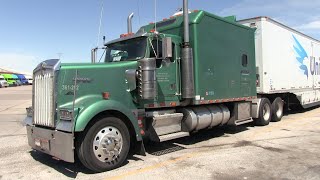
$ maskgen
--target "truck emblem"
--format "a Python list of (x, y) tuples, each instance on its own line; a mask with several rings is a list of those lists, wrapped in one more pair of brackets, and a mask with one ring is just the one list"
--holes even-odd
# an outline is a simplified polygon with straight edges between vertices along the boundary
[(91, 78), (87, 78), (77, 77), (78, 78), (74, 78), (73, 77), (73, 81), (75, 81), (75, 79), (77, 80), (77, 83), (91, 83), (92, 81), (92, 79)]

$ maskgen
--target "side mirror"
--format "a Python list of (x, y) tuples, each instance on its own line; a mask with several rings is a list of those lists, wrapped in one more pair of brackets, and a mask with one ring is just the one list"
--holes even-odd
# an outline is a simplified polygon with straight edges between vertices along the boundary
[(163, 57), (162, 56), (163, 59), (172, 58), (172, 41), (171, 37), (166, 37), (162, 39), (162, 55)]

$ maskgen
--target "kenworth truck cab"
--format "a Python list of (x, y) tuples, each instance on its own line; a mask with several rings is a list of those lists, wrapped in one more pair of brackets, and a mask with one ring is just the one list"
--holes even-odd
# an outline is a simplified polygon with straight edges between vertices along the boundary
[[(190, 13), (185, 13), (157, 23), (141, 27), (137, 33), (133, 34), (129, 27), (128, 33), (115, 40), (106, 43), (104, 48), (105, 52), (104, 64), (95, 62), (96, 56), (96, 49), (92, 49), (92, 63), (62, 63), (55, 59), (47, 60), (39, 64), (33, 72), (34, 81), (33, 86), (33, 100), (32, 107), (27, 108), (28, 115), (26, 119), (28, 139), (29, 145), (34, 149), (51, 155), (59, 159), (69, 162), (74, 162), (76, 155), (84, 166), (96, 172), (104, 171), (117, 168), (126, 160), (129, 150), (142, 155), (145, 154), (143, 139), (160, 142), (186, 136), (203, 129), (210, 129), (215, 126), (230, 125), (238, 125), (254, 121), (259, 125), (267, 125), (271, 119), (271, 106), (269, 100), (256, 97), (256, 82), (254, 42), (254, 29), (238, 24), (231, 17), (225, 18), (219, 17), (204, 11), (195, 11)], [(187, 0), (184, 0), (184, 13), (187, 8)], [(128, 26), (131, 27), (131, 15), (128, 19)]]

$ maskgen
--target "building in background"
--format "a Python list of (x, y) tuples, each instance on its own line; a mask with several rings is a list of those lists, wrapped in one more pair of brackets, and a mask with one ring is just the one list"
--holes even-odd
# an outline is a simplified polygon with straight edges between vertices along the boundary
[[(18, 83), (21, 85), (33, 84), (32, 83), (32, 73), (19, 71), (7, 68), (0, 67), (0, 75), (1, 75), (7, 80), (9, 85), (10, 85), (9, 80), (11, 83), (12, 79), (8, 77), (14, 76), (19, 79), (15, 80), (20, 82)], [(15, 86), (19, 84), (13, 84), (12, 82), (11, 86)]]
[(0, 68), (0, 74), (19, 74), (32, 76), (32, 73), (28, 72), (24, 72), (20, 71), (7, 68), (1, 67)]

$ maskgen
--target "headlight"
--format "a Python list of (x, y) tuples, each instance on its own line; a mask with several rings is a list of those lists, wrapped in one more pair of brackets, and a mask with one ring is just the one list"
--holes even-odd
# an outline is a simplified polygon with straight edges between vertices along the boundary
[(60, 109), (60, 119), (63, 120), (72, 120), (73, 116), (72, 111), (70, 110), (64, 109)]

